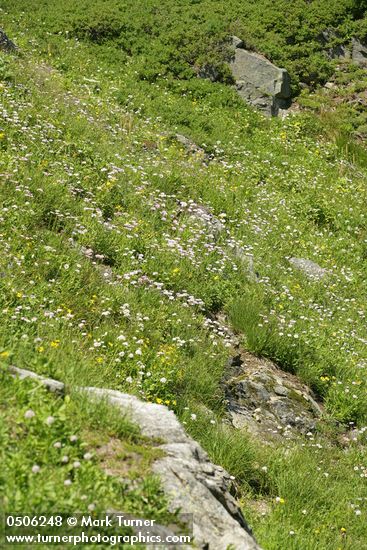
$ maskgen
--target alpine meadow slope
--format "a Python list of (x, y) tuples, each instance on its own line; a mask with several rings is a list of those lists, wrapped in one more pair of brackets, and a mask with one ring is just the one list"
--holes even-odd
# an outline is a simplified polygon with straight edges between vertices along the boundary
[[(1, 0), (1, 27), (18, 48), (15, 52), (0, 52), (0, 243), (0, 278), (1, 448), (3, 468), (0, 483), (4, 511), (45, 513), (81, 510), (100, 512), (113, 508), (156, 519), (164, 525), (177, 520), (151, 467), (162, 453), (127, 418), (121, 420), (107, 408), (80, 398), (74, 388), (88, 386), (118, 390), (173, 409), (189, 434), (233, 477), (233, 490), (260, 546), (265, 550), (366, 549), (367, 479), (366, 310), (367, 217), (366, 210), (367, 152), (355, 131), (365, 123), (350, 97), (367, 83), (367, 70), (328, 58), (318, 37), (324, 29), (334, 29), (333, 41), (348, 45), (353, 36), (366, 39), (365, 3), (351, 0), (296, 2), (197, 0), (175, 2), (99, 0), (72, 2)], [(233, 33), (291, 74), (293, 99), (301, 107), (284, 118), (266, 118), (246, 104), (236, 93), (228, 64)], [(228, 379), (238, 387), (255, 387), (249, 377), (269, 364), (276, 381), (254, 380), (268, 401), (285, 402), (287, 396), (304, 403), (301, 387), (320, 413), (308, 432), (281, 424), (267, 437), (233, 425), (228, 399)], [(63, 382), (69, 390), (66, 398), (50, 395), (33, 381), (13, 379), (8, 368), (11, 364)], [(197, 77), (204, 64), (214, 64), (219, 76), (216, 82)], [(112, 439), (118, 451), (107, 458), (98, 451)], [(256, 407), (257, 425), (267, 424), (266, 408)], [(338, 83), (340, 94), (320, 88), (328, 80)], [(349, 103), (334, 107), (343, 92)], [(105, 474), (117, 467), (117, 477)]]

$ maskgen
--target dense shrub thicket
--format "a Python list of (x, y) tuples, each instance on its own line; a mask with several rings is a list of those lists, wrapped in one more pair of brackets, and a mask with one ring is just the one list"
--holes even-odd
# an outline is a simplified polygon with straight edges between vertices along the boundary
[[(76, 6), (74, 0), (65, 0), (62, 4), (53, 0), (46, 0), (37, 4), (34, 14), (38, 19), (40, 9), (45, 24), (51, 32), (59, 32), (100, 43), (112, 40), (128, 57), (133, 55), (140, 78), (152, 81), (167, 73), (177, 78), (189, 78), (195, 75), (200, 67), (208, 63), (213, 65), (222, 81), (228, 81), (230, 76), (224, 61), (231, 54), (225, 38), (234, 33), (244, 39), (246, 45), (263, 53), (275, 63), (287, 68), (292, 77), (294, 92), (299, 92), (299, 83), (303, 81), (310, 85), (325, 81), (332, 72), (332, 62), (324, 51), (338, 43), (347, 44), (353, 34), (365, 38), (367, 34), (367, 25), (364, 16), (367, 6), (366, 1), (350, 0), (296, 0), (292, 1), (252, 0), (243, 1), (231, 0), (225, 3), (221, 0), (165, 0), (161, 2), (154, 0), (98, 0), (92, 3), (87, 0), (81, 0)], [(329, 29), (330, 42), (326, 45), (321, 34)], [(17, 6), (26, 9), (27, 2), (23, 1)]]

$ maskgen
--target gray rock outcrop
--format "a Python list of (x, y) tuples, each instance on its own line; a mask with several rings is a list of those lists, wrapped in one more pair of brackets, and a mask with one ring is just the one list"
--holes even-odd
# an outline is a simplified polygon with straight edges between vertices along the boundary
[(16, 50), (17, 49), (15, 45), (8, 37), (3, 30), (0, 29), (0, 50), (7, 52), (11, 52)]
[(361, 41), (356, 38), (352, 38), (352, 62), (362, 67), (363, 67), (367, 68), (367, 45), (362, 43)]
[(263, 56), (254, 52), (244, 49), (242, 41), (236, 37), (232, 37), (232, 43), (235, 50), (233, 58), (230, 62), (230, 66), (234, 78), (236, 82), (236, 88), (240, 96), (246, 101), (268, 116), (277, 116), (280, 109), (287, 109), (291, 103), (291, 95), (290, 78), (288, 73), (285, 69), (279, 68), (273, 64)]
[(177, 133), (174, 137), (177, 142), (184, 147), (188, 153), (201, 156), (203, 158), (207, 158), (207, 155), (205, 151), (193, 141), (186, 136), (185, 136), (181, 134)]
[(326, 269), (321, 267), (316, 263), (307, 259), (293, 257), (289, 259), (289, 262), (292, 266), (301, 271), (310, 279), (318, 280), (323, 279), (330, 272)]
[(341, 39), (340, 35), (335, 31), (331, 29), (326, 29), (320, 33), (317, 38), (318, 42), (323, 46), (326, 56), (330, 59), (346, 58), (350, 58), (350, 52), (347, 46), (340, 41)]
[(349, 44), (339, 43), (341, 39), (337, 32), (327, 29), (322, 32), (318, 38), (320, 43), (325, 47), (325, 53), (329, 59), (337, 59), (350, 61), (363, 68), (367, 68), (367, 45), (354, 36)]
[(160, 478), (163, 489), (168, 497), (172, 510), (181, 509), (184, 513), (193, 515), (193, 524), (194, 542), (200, 548), (210, 550), (226, 550), (231, 546), (237, 550), (260, 550), (252, 537), (241, 512), (229, 490), (231, 481), (228, 473), (222, 468), (212, 464), (201, 446), (188, 436), (172, 411), (168, 410), (165, 406), (141, 401), (136, 397), (116, 391), (97, 388), (83, 388), (90, 394), (101, 399), (105, 399), (124, 413), (128, 412), (132, 420), (140, 427), (142, 434), (150, 438), (163, 441), (158, 447), (166, 454), (152, 465), (152, 469)]
[[(137, 397), (114, 390), (89, 387), (91, 388), (79, 388), (79, 391), (86, 392), (94, 399), (103, 400), (120, 410), (123, 415), (127, 414), (140, 428), (142, 435), (154, 440), (165, 455), (153, 463), (152, 469), (160, 478), (162, 487), (170, 503), (173, 512), (180, 508), (183, 513), (192, 515), (194, 542), (194, 548), (200, 548), (204, 550), (226, 550), (230, 548), (237, 550), (260, 550), (247, 525), (240, 509), (230, 493), (231, 479), (228, 473), (221, 467), (211, 463), (208, 456), (198, 443), (189, 437), (173, 412), (163, 405), (141, 401)], [(50, 390), (59, 392), (64, 390), (64, 384), (41, 376), (27, 370), (11, 367), (10, 374), (25, 378), (29, 377), (39, 381)]]
[(187, 209), (187, 213), (192, 220), (196, 221), (200, 224), (207, 228), (208, 232), (212, 234), (214, 238), (218, 238), (221, 233), (225, 231), (225, 227), (222, 221), (213, 214), (208, 207), (199, 204), (191, 203)]
[(198, 77), (208, 79), (214, 82), (218, 81), (219, 77), (219, 73), (218, 71), (213, 65), (209, 64), (204, 64), (198, 71)]
[(253, 282), (258, 282), (260, 277), (258, 272), (256, 271), (254, 263), (254, 255), (247, 252), (240, 246), (236, 246), (234, 249), (234, 256), (240, 261), (248, 279)]
[(8, 369), (11, 374), (21, 379), (27, 378), (31, 378), (47, 388), (51, 392), (62, 396), (65, 392), (65, 385), (61, 382), (41, 376), (31, 371), (13, 366), (9, 366)]

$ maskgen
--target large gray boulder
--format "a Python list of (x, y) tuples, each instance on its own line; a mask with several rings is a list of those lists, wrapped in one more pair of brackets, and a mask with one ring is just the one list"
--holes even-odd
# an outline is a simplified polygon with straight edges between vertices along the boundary
[(277, 116), (280, 109), (285, 109), (289, 107), (291, 103), (291, 96), (290, 77), (287, 71), (276, 66), (263, 56), (257, 53), (244, 49), (242, 41), (236, 37), (232, 37), (232, 42), (235, 52), (230, 64), (233, 76), (236, 82), (236, 87), (239, 94), (245, 101), (251, 104), (268, 116)]
[(362, 67), (363, 67), (367, 68), (367, 45), (363, 44), (362, 42), (355, 38), (353, 38), (352, 41), (352, 62)]

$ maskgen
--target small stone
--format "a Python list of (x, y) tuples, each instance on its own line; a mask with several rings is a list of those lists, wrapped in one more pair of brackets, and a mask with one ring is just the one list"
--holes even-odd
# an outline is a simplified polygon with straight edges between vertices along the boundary
[(289, 392), (285, 387), (281, 385), (278, 385), (274, 387), (274, 393), (280, 396), (287, 397), (287, 396)]
[(244, 46), (244, 41), (239, 38), (235, 36), (232, 36), (232, 46), (235, 48), (243, 48)]
[(211, 213), (209, 209), (204, 206), (200, 205), (192, 205), (189, 210), (190, 216), (193, 220), (196, 220), (202, 224), (206, 227), (208, 231), (213, 234), (214, 238), (218, 238), (221, 233), (225, 230), (224, 224), (215, 216)]

